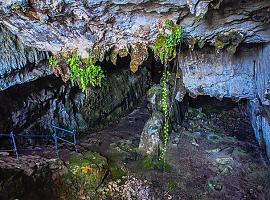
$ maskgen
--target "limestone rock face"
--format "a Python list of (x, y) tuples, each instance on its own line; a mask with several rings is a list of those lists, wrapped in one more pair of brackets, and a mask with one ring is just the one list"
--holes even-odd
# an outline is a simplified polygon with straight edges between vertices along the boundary
[(152, 114), (152, 115), (146, 123), (142, 132), (139, 146), (138, 150), (141, 155), (146, 156), (152, 156), (150, 157), (158, 156), (159, 151), (161, 143), (161, 136), (163, 121), (163, 115), (161, 112), (157, 111)]
[(269, 93), (270, 74), (269, 72), (270, 66), (269, 68), (270, 54), (270, 45), (268, 44), (266, 45), (262, 45), (262, 49), (258, 52), (259, 56), (255, 64), (255, 71), (254, 78), (257, 90), (256, 89), (256, 94), (257, 94), (256, 98), (250, 101), (251, 120), (255, 133), (257, 139), (262, 146), (266, 148), (267, 154), (270, 159), (270, 118)]
[(256, 97), (256, 84), (254, 80), (254, 61), (259, 59), (259, 54), (257, 53), (260, 47), (256, 46), (241, 46), (236, 54), (232, 55), (228, 52), (216, 53), (213, 48), (205, 48), (201, 50), (187, 52), (179, 54), (178, 61), (183, 73), (183, 81), (190, 95), (194, 97), (201, 95), (207, 95), (219, 98), (227, 97), (230, 98), (239, 99), (243, 98), (252, 99)]
[(157, 84), (153, 86), (148, 90), (147, 94), (148, 108), (151, 112), (155, 112), (158, 111), (162, 112), (162, 104), (161, 100), (162, 88), (160, 85), (161, 84)]
[(178, 60), (182, 69), (183, 75), (183, 80), (184, 84), (187, 89), (190, 96), (195, 97), (199, 95), (207, 95), (219, 98), (227, 97), (238, 100), (244, 98), (250, 100), (250, 113), (252, 125), (254, 129), (256, 137), (260, 144), (266, 148), (269, 158), (270, 156), (270, 138), (269, 131), (270, 126), (269, 93), (270, 71), (269, 72), (270, 52), (270, 48), (269, 44), (258, 44), (256, 45), (243, 45), (238, 47), (238, 51), (233, 55), (227, 52), (223, 52), (218, 54), (214, 53), (214, 49), (203, 48), (205, 49), (191, 52), (183, 53), (180, 55)]
[(132, 109), (138, 103), (140, 99), (146, 92), (149, 86), (150, 77), (148, 70), (144, 68), (134, 76), (129, 69), (123, 69), (122, 71), (113, 73), (106, 77), (102, 87), (92, 90), (88, 96), (83, 93), (76, 87), (72, 87), (68, 84), (64, 84), (60, 79), (52, 75), (28, 84), (20, 85), (4, 91), (0, 94), (1, 105), (0, 120), (0, 130), (13, 130), (16, 132), (27, 131), (41, 132), (50, 130), (52, 122), (72, 129), (85, 130), (91, 127), (101, 128), (107, 125)]
[[(57, 52), (65, 50), (78, 48), (82, 56), (87, 56), (87, 49), (92, 49), (98, 46), (101, 54), (105, 51), (112, 48), (123, 49), (127, 48), (132, 50), (134, 44), (144, 44), (148, 46), (153, 43), (161, 23), (167, 18), (175, 21), (179, 21), (185, 28), (186, 36), (209, 43), (214, 43), (218, 35), (223, 35), (233, 31), (239, 31), (243, 36), (243, 41), (249, 43), (267, 42), (270, 40), (269, 31), (266, 27), (269, 20), (269, 2), (266, 0), (236, 1), (228, 0), (224, 1), (184, 0), (177, 1), (167, 0), (150, 1), (148, 0), (128, 1), (108, 0), (80, 1), (60, 0), (55, 1), (29, 0), (29, 5), (25, 12), (14, 9), (10, 9), (5, 0), (0, 5), (1, 23), (14, 33), (26, 46), (30, 46), (47, 51)], [(21, 5), (23, 1), (20, 0), (18, 4)], [(206, 19), (197, 20), (203, 17)]]
[[(162, 108), (162, 86), (159, 84), (155, 84), (148, 90), (147, 95), (148, 107), (151, 113), (151, 116), (146, 123), (142, 132), (140, 140), (139, 149), (140, 154), (147, 156), (153, 157), (158, 156), (159, 151), (162, 139), (163, 124), (164, 120), (164, 116)], [(183, 85), (182, 82), (178, 81), (174, 82), (174, 80), (170, 80), (168, 85), (169, 89), (168, 88), (169, 93), (168, 104), (169, 106), (172, 99), (173, 100), (171, 109), (170, 114), (170, 121), (172, 126), (176, 129), (178, 125), (180, 125), (184, 117), (185, 112), (187, 107), (186, 101), (183, 99), (186, 94), (186, 90)]]
[(0, 72), (0, 91), (4, 90), (12, 86), (36, 80), (38, 79), (52, 74), (53, 72), (47, 65), (47, 60), (49, 57), (49, 53), (46, 51), (40, 51), (35, 48), (25, 46), (20, 40), (18, 40), (17, 36), (13, 34), (4, 26), (0, 24), (0, 67), (1, 65)]

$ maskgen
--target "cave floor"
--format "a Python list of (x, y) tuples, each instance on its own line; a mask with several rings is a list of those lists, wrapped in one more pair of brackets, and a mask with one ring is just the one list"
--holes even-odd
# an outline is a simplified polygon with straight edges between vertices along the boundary
[[(136, 155), (136, 148), (138, 147), (141, 131), (149, 115), (146, 105), (142, 104), (130, 114), (120, 120), (118, 124), (114, 124), (102, 131), (95, 134), (89, 135), (83, 138), (81, 144), (85, 149), (96, 150), (128, 171), (133, 178), (145, 181), (145, 185), (127, 184), (134, 189), (135, 193), (135, 199), (231, 199), (245, 199), (249, 200), (254, 199), (270, 199), (270, 172), (266, 157), (262, 152), (256, 141), (248, 120), (241, 113), (238, 107), (221, 110), (209, 106), (205, 108), (189, 108), (182, 126), (179, 130), (171, 134), (165, 162), (167, 167), (162, 169), (153, 165), (153, 161), (140, 158)], [(120, 199), (115, 189), (103, 197), (103, 199)]]
[[(171, 134), (166, 156), (165, 168), (154, 164), (154, 160), (150, 161), (139, 157), (136, 153), (143, 127), (150, 115), (144, 102), (132, 112), (107, 128), (98, 132), (94, 132), (82, 135), (78, 142), (80, 152), (87, 151), (96, 151), (107, 158), (109, 162), (121, 167), (127, 174), (121, 182), (113, 181), (108, 177), (100, 187), (99, 189), (101, 199), (190, 199), (198, 200), (201, 199), (227, 199), (234, 200), (245, 199), (249, 200), (254, 199), (270, 199), (270, 174), (269, 165), (265, 156), (255, 140), (248, 120), (244, 118), (238, 108), (219, 110), (211, 108), (207, 109), (197, 108), (189, 108), (182, 126), (178, 131), (175, 131)], [(14, 158), (7, 157), (0, 162), (1, 168), (6, 166), (18, 168), (24, 167), (29, 168), (37, 162), (46, 162), (55, 156), (53, 146), (48, 146), (48, 150), (45, 152), (24, 155), (19, 166), (15, 166)], [(69, 156), (74, 153), (71, 148), (62, 148), (60, 153), (62, 160), (68, 160)], [(130, 193), (130, 197), (123, 193), (124, 188), (123, 185), (127, 186)], [(115, 185), (114, 190), (110, 185)]]

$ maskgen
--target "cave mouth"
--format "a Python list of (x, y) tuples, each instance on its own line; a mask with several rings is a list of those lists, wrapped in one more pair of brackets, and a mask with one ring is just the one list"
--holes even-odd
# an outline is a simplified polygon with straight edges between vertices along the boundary
[(212, 97), (206, 95), (204, 96), (199, 96), (196, 98), (188, 97), (188, 107), (195, 109), (199, 109), (203, 113), (209, 118), (213, 117), (213, 120), (221, 127), (223, 127), (225, 133), (237, 138), (237, 140), (242, 141), (247, 141), (254, 142), (256, 141), (254, 131), (251, 124), (249, 116), (248, 103), (248, 99), (242, 99), (238, 101), (234, 101), (233, 99), (224, 97), (222, 100)]

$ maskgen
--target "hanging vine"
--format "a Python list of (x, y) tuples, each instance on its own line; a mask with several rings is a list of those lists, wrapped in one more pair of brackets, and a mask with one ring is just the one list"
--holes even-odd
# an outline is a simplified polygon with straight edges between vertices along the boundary
[(162, 138), (162, 146), (160, 151), (160, 155), (159, 159), (163, 161), (166, 153), (168, 140), (169, 139), (170, 127), (169, 120), (171, 107), (168, 102), (169, 100), (169, 81), (170, 73), (168, 70), (168, 62), (175, 58), (177, 54), (177, 45), (181, 43), (183, 36), (183, 31), (184, 31), (182, 27), (176, 24), (171, 20), (166, 20), (163, 32), (159, 33), (155, 42), (153, 46), (153, 50), (156, 57), (160, 59), (161, 63), (164, 64), (164, 70), (162, 80), (161, 82), (162, 86), (162, 109), (164, 117), (163, 133)]
[[(71, 53), (67, 53), (67, 55), (60, 55), (51, 56), (49, 59), (49, 64), (54, 70), (58, 72), (60, 71), (61, 73), (60, 74), (63, 80), (66, 80), (67, 73), (68, 75), (68, 80), (70, 80), (72, 85), (77, 85), (81, 88), (84, 93), (88, 94), (91, 87), (101, 87), (101, 85), (105, 77), (104, 72), (100, 66), (95, 64), (92, 58), (91, 57), (87, 58), (83, 58), (80, 56), (75, 52)], [(64, 74), (62, 72), (61, 65), (68, 66), (68, 72)]]

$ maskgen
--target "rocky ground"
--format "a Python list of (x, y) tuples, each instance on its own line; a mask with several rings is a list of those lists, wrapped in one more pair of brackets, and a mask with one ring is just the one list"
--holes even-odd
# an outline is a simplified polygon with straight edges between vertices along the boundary
[[(270, 173), (267, 161), (256, 142), (247, 119), (242, 115), (238, 107), (228, 107), (224, 108), (206, 105), (199, 106), (189, 109), (182, 127), (171, 134), (165, 164), (154, 159), (152, 160), (140, 157), (136, 154), (141, 132), (146, 121), (150, 116), (146, 107), (143, 103), (129, 115), (102, 131), (82, 136), (79, 141), (79, 156), (84, 154), (84, 152), (95, 151), (107, 158), (108, 170), (105, 174), (97, 185), (98, 199), (197, 199), (248, 199), (270, 199)], [(0, 162), (2, 174), (2, 179), (8, 169), (19, 172), (10, 179), (19, 186), (25, 180), (29, 180), (25, 177), (40, 177), (31, 180), (40, 181), (49, 176), (54, 181), (68, 170), (70, 162), (70, 156), (74, 155), (71, 148), (62, 149), (60, 154), (63, 162), (56, 159), (53, 147), (47, 146), (47, 151), (39, 153), (28, 152), (23, 156), (18, 164), (14, 158), (4, 155)], [(42, 192), (25, 187), (20, 199), (41, 199)], [(9, 189), (7, 181), (2, 181), (0, 185), (2, 191)], [(77, 199), (92, 199), (81, 191)], [(94, 172), (92, 168), (83, 167), (85, 172)], [(51, 184), (48, 182), (43, 182), (38, 185)], [(23, 170), (27, 176), (21, 176)], [(17, 191), (9, 190), (10, 194)], [(45, 198), (50, 199), (49, 194)], [(49, 169), (50, 173), (45, 171)], [(37, 193), (34, 195), (29, 193)]]

